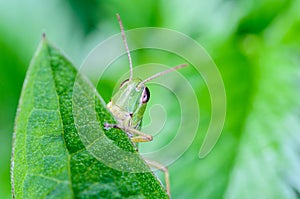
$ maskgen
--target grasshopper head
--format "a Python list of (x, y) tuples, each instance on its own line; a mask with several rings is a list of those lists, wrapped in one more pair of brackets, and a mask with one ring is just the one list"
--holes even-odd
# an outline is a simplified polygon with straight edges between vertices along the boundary
[(123, 121), (128, 120), (128, 118), (132, 119), (134, 125), (139, 125), (144, 113), (146, 106), (147, 102), (149, 101), (150, 95), (149, 89), (145, 85), (145, 83), (155, 78), (163, 75), (183, 67), (187, 66), (187, 64), (182, 64), (161, 72), (154, 75), (144, 80), (137, 78), (133, 78), (133, 70), (131, 57), (129, 49), (127, 43), (123, 26), (119, 15), (117, 15), (121, 31), (122, 38), (125, 46), (126, 51), (128, 56), (130, 69), (130, 78), (126, 80), (121, 84), (119, 89), (111, 99), (112, 100), (108, 103), (108, 107), (112, 113), (119, 121)]
[(143, 114), (146, 105), (150, 98), (150, 93), (148, 88), (144, 85), (142, 80), (137, 78), (133, 78), (135, 79), (128, 79), (122, 82), (119, 89), (111, 99), (114, 104), (124, 111), (128, 112), (129, 114), (133, 114), (138, 112), (141, 114)]

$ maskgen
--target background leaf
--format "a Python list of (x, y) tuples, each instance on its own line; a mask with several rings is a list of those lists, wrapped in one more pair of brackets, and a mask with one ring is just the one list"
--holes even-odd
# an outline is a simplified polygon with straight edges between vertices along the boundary
[[(116, 151), (111, 150), (96, 140), (105, 137), (104, 132), (119, 148), (132, 153), (137, 153), (124, 132), (114, 129), (104, 130), (104, 122), (115, 123), (101, 99), (95, 98), (95, 94), (84, 96), (88, 92), (93, 93), (93, 89), (77, 72), (70, 62), (57, 50), (49, 45), (45, 38), (41, 43), (28, 71), (21, 97), (16, 121), (13, 162), (13, 193), (16, 198), (90, 198), (98, 197), (111, 198), (168, 198), (164, 189), (156, 178), (145, 164), (143, 160), (139, 157), (140, 163), (136, 162), (127, 162), (129, 168), (133, 164), (143, 164), (148, 172), (140, 173), (132, 173), (125, 170), (118, 170), (111, 168), (97, 158), (91, 151), (101, 150), (108, 154), (108, 158), (118, 155)], [(82, 141), (88, 137), (82, 137), (79, 132), (80, 126), (75, 124), (72, 99), (75, 91), (74, 84), (78, 84), (82, 98), (79, 105), (84, 113), (87, 106), (83, 100), (87, 100), (86, 97), (92, 97), (98, 116), (100, 127), (98, 132), (93, 131), (89, 132), (93, 140), (87, 145)], [(83, 116), (88, 119), (79, 125), (88, 126), (91, 121), (88, 114)]]
[[(199, 94), (199, 102), (201, 119), (198, 133), (191, 146), (180, 159), (169, 166), (171, 180), (172, 198), (299, 198), (300, 187), (299, 176), (300, 159), (299, 154), (299, 125), (300, 121), (299, 110), (299, 65), (300, 42), (299, 37), (300, 17), (299, 13), (300, 3), (296, 0), (281, 1), (277, 0), (252, 1), (244, 0), (237, 1), (221, 0), (202, 1), (188, 0), (183, 2), (178, 0), (168, 1), (141, 1), (136, 0), (120, 1), (113, 0), (101, 1), (64, 1), (56, 0), (44, 2), (36, 0), (12, 0), (8, 1), (0, 0), (0, 111), (0, 160), (0, 198), (11, 198), (9, 172), (14, 116), (17, 108), (17, 103), (27, 67), (41, 34), (46, 31), (50, 39), (66, 52), (78, 67), (92, 48), (108, 37), (120, 31), (114, 13), (120, 13), (125, 29), (153, 26), (168, 28), (181, 32), (191, 37), (206, 49), (218, 66), (226, 87), (227, 103), (227, 114), (226, 123), (219, 141), (211, 153), (204, 159), (199, 160), (198, 152), (210, 120), (210, 99), (204, 83), (189, 72), (187, 78), (194, 78), (191, 82)], [(154, 136), (153, 143), (141, 145), (141, 152), (154, 149), (161, 143), (167, 143), (170, 137), (163, 137), (174, 131), (172, 123), (176, 123), (178, 117), (176, 104), (171, 103), (166, 108), (168, 116), (167, 124), (169, 128)], [(128, 71), (128, 61), (124, 55), (124, 62), (115, 62), (115, 73), (109, 73), (98, 88), (105, 88), (99, 92), (106, 102), (110, 99), (112, 91), (117, 81), (115, 77), (121, 76)], [(172, 66), (178, 59), (156, 52), (143, 51), (145, 52), (133, 52), (132, 57), (135, 66), (159, 60)], [(159, 98), (167, 94), (151, 85), (151, 99), (149, 103), (165, 102)], [(149, 104), (144, 124), (154, 111)], [(78, 9), (83, 4), (82, 9)]]

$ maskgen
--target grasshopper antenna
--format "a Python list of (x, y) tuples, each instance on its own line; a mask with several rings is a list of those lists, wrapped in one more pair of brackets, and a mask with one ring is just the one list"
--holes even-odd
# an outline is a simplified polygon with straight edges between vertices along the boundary
[(129, 79), (130, 81), (133, 77), (133, 70), (132, 61), (130, 53), (126, 39), (126, 38), (123, 25), (119, 14), (116, 14), (118, 19), (119, 24), (121, 31), (122, 38), (125, 46), (126, 51), (128, 56), (130, 67), (130, 77)]
[(182, 64), (178, 65), (174, 67), (164, 71), (158, 73), (153, 75), (154, 76), (151, 76), (148, 78), (142, 81), (139, 85), (142, 85), (147, 82), (152, 80), (152, 79), (156, 78), (160, 76), (162, 76), (166, 74), (181, 68), (188, 66), (188, 64)]

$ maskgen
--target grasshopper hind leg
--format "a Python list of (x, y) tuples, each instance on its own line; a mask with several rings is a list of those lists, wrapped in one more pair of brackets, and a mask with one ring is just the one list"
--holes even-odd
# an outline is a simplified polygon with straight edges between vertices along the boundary
[[(143, 133), (140, 131), (134, 128), (128, 127), (124, 127), (120, 125), (116, 124), (111, 124), (105, 123), (104, 126), (106, 129), (111, 128), (118, 128), (123, 130), (129, 134), (129, 135), (133, 135), (128, 137), (135, 143), (144, 142), (149, 142), (153, 140), (153, 137), (150, 135)], [(166, 190), (169, 196), (170, 196), (170, 180), (168, 168), (161, 164), (157, 162), (145, 159), (146, 163), (151, 167), (155, 168), (163, 172), (164, 172), (165, 178)]]
[(157, 169), (163, 172), (165, 177), (165, 182), (166, 190), (169, 196), (170, 196), (170, 178), (168, 168), (160, 163), (146, 159), (144, 159), (149, 166)]

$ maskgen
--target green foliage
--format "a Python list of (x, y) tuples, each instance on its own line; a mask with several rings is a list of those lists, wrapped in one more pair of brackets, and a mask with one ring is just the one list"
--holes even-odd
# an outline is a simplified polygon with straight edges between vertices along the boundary
[[(84, 100), (87, 98), (86, 93), (92, 93), (94, 89), (80, 76), (72, 65), (58, 50), (49, 45), (44, 38), (28, 70), (21, 96), (15, 126), (14, 153), (12, 161), (13, 169), (13, 195), (17, 198), (113, 198), (169, 198), (160, 183), (141, 159), (148, 172), (140, 173), (134, 173), (112, 169), (96, 158), (90, 149), (105, 151), (110, 157), (116, 156), (115, 152), (95, 141), (105, 135), (110, 138), (115, 145), (128, 152), (137, 153), (124, 132), (116, 129), (105, 130), (101, 125), (101, 132), (89, 132), (96, 139), (88, 145), (84, 145), (79, 131), (80, 127), (75, 122), (73, 114), (74, 108), (72, 103), (74, 91), (75, 79)], [(99, 124), (114, 123), (112, 117), (105, 107), (102, 99), (96, 98), (94, 93), (93, 98), (96, 102), (95, 109), (98, 115)], [(79, 107), (87, 107), (83, 101), (79, 101)], [(139, 164), (129, 160), (128, 164)], [(92, 121), (86, 120), (84, 125)], [(84, 118), (90, 118), (86, 114)]]
[[(0, 81), (0, 111), (1, 109), (0, 118), (0, 139), (2, 142), (0, 145), (0, 159), (2, 160), (0, 164), (0, 196), (6, 198), (11, 198), (11, 195), (9, 191), (11, 188), (9, 181), (9, 169), (10, 167), (8, 163), (10, 159), (11, 153), (12, 133), (13, 123), (17, 106), (19, 95), (19, 90), (21, 89), (23, 80), (25, 75), (25, 68), (21, 68), (25, 63), (21, 59), (19, 54), (17, 53), (0, 38)], [(13, 111), (10, 109), (16, 109)]]
[[(83, 1), (59, 0), (48, 1), (28, 0), (24, 2), (19, 0), (0, 1), (0, 140), (0, 198), (11, 199), (9, 177), (9, 160), (11, 152), (11, 140), (13, 129), (13, 120), (27, 65), (33, 53), (39, 36), (45, 30), (53, 43), (58, 43), (75, 62), (78, 67), (86, 55), (94, 46), (119, 30), (115, 14), (120, 13), (126, 30), (139, 27), (156, 26), (174, 29), (191, 37), (207, 49), (220, 71), (226, 87), (227, 103), (227, 115), (225, 127), (218, 143), (211, 153), (204, 159), (199, 160), (197, 155), (210, 120), (211, 111), (209, 94), (203, 84), (189, 72), (189, 76), (199, 98), (201, 119), (198, 133), (192, 145), (181, 158), (169, 167), (171, 179), (172, 198), (201, 198), (205, 199), (234, 198), (299, 198), (300, 188), (299, 178), (300, 174), (300, 143), (298, 135), (300, 131), (299, 101), (300, 75), (299, 67), (300, 39), (299, 35), (300, 25), (300, 4), (298, 0), (278, 1), (250, 1), (246, 0), (234, 1), (222, 0), (200, 1), (191, 0), (183, 1), (176, 0), (172, 1), (102, 0)], [(128, 72), (126, 56), (123, 63), (118, 65), (115, 73), (109, 73), (99, 86), (101, 96), (108, 102), (119, 75)], [(171, 65), (175, 62), (173, 57), (164, 56), (160, 52), (146, 53), (132, 52), (134, 66), (151, 62), (162, 62)], [(167, 109), (168, 119), (167, 124), (169, 128), (160, 134), (167, 134), (176, 130), (177, 112), (178, 106), (170, 104)], [(150, 103), (161, 102), (160, 96), (166, 96), (163, 92), (154, 92), (152, 87)], [(154, 135), (153, 143), (141, 144), (141, 149), (150, 148), (156, 144), (158, 136)], [(148, 121), (146, 113), (144, 125)], [(169, 143), (162, 138), (161, 143)]]

